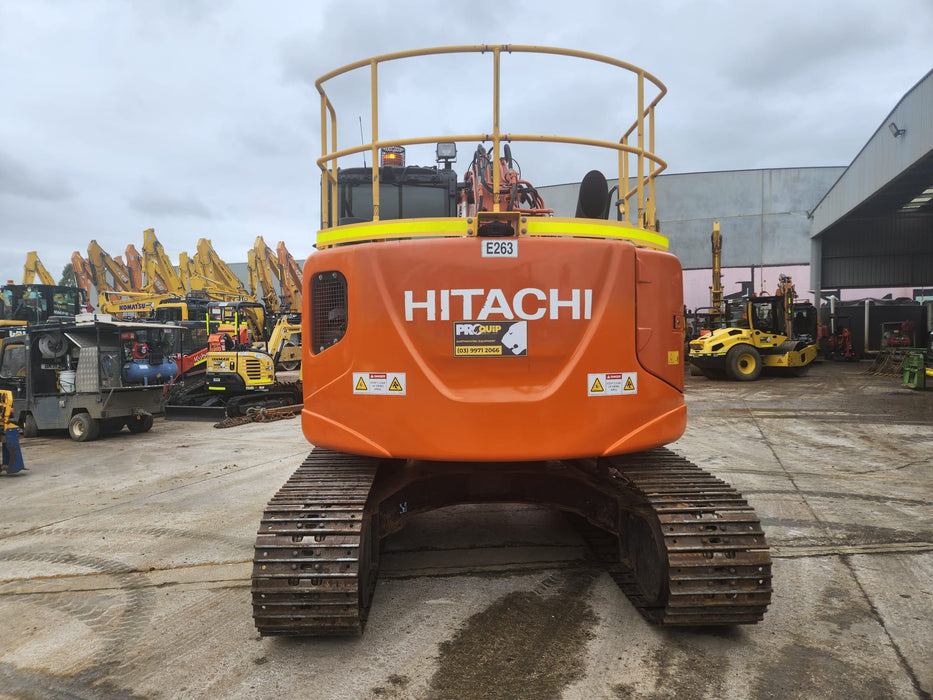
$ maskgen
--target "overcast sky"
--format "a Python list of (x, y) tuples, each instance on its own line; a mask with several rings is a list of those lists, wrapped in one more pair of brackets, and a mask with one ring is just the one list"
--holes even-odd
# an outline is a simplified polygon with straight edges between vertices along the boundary
[[(756, 168), (848, 165), (901, 97), (933, 67), (933, 1), (923, 0), (628, 2), (623, 0), (423, 2), (412, 0), (319, 0), (264, 2), (241, 0), (0, 0), (0, 280), (20, 280), (27, 251), (34, 250), (57, 278), (75, 249), (84, 254), (92, 238), (114, 257), (131, 244), (142, 249), (142, 231), (151, 226), (174, 263), (182, 250), (194, 255), (197, 239), (207, 237), (226, 262), (242, 262), (258, 234), (273, 248), (281, 239), (297, 259), (310, 255), (319, 221), (319, 99), (312, 83), (317, 77), (345, 63), (392, 51), (455, 44), (535, 44), (587, 50), (635, 63), (662, 80), (669, 92), (659, 105), (656, 150), (673, 173)], [(407, 105), (402, 122), (386, 120), (385, 129), (407, 136), (491, 129), (473, 118), (486, 116), (490, 63), (471, 63), (459, 70), (450, 62), (403, 61), (385, 75), (385, 106)], [(528, 60), (517, 65), (503, 95), (505, 131), (579, 134), (581, 124), (571, 109), (584, 100), (586, 129), (604, 127), (605, 115), (631, 95), (596, 77)], [(578, 181), (588, 168), (539, 168), (532, 174), (525, 163), (524, 176), (538, 185)], [(351, 107), (343, 139), (358, 138), (362, 111)], [(459, 172), (470, 158), (461, 144)]]

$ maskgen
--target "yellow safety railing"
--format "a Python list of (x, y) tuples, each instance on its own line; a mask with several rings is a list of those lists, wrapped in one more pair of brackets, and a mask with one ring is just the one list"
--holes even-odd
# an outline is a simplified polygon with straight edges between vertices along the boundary
[[(328, 197), (329, 190), (336, 192), (338, 163), (340, 158), (369, 151), (372, 163), (372, 180), (373, 222), (379, 222), (379, 152), (383, 147), (415, 145), (442, 142), (492, 142), (492, 162), (498, 164), (502, 142), (546, 142), (590, 146), (613, 150), (618, 153), (619, 221), (605, 231), (605, 237), (619, 237), (652, 247), (667, 248), (666, 239), (658, 234), (640, 235), (639, 231), (652, 232), (656, 230), (655, 179), (666, 167), (666, 163), (654, 154), (655, 107), (666, 92), (666, 87), (654, 76), (633, 64), (590, 52), (550, 47), (505, 44), (449, 46), (390, 53), (358, 61), (329, 72), (315, 82), (321, 101), (321, 133), (322, 155), (316, 162), (322, 171), (321, 205), (323, 230), (335, 227), (338, 217), (338, 197)], [(637, 108), (634, 120), (617, 142), (572, 136), (510, 133), (500, 131), (500, 61), (503, 53), (548, 54), (585, 59), (614, 66), (633, 74), (637, 80)], [(493, 86), (492, 129), (490, 133), (420, 136), (382, 141), (379, 136), (378, 71), (380, 64), (408, 58), (457, 53), (491, 53), (493, 58)], [(337, 77), (366, 67), (370, 68), (371, 112), (371, 142), (337, 150), (337, 113), (324, 88), (325, 83)], [(393, 226), (393, 234), (376, 232), (371, 224), (354, 224), (349, 240), (375, 240), (419, 235), (408, 231), (412, 224)], [(450, 223), (434, 235), (471, 235), (472, 227)], [(318, 247), (327, 247), (342, 242), (343, 236), (322, 231), (318, 237)], [(500, 171), (498, 167), (493, 167), (494, 212), (499, 212)], [(554, 227), (534, 226), (523, 228), (522, 235), (559, 235), (549, 232)], [(654, 87), (653, 97), (648, 102), (646, 92), (647, 83)], [(562, 235), (581, 235), (568, 231)], [(635, 162), (632, 182), (632, 158)], [(424, 226), (414, 226), (420, 232)]]

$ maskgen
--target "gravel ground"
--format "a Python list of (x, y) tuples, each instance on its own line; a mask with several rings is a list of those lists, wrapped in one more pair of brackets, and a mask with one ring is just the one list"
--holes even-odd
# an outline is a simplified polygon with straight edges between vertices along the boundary
[(820, 363), (803, 379), (764, 378), (748, 385), (687, 376), (689, 430), (672, 448), (740, 489), (760, 515), (774, 556), (774, 598), (759, 625), (719, 629), (661, 630), (645, 623), (607, 575), (597, 568), (578, 534), (561, 514), (536, 506), (461, 506), (421, 515), (388, 540), (368, 626), (362, 638), (313, 640), (261, 639), (252, 625), (249, 586), (253, 540), (263, 506), (309, 451), (296, 419), (217, 430), (209, 424), (159, 421), (147, 435), (120, 434), (82, 445), (56, 434), (22, 441), (29, 472), (0, 478), (0, 696), (12, 698), (747, 698), (929, 698), (933, 688), (933, 444), (933, 393), (904, 390), (897, 378), (864, 375), (866, 364)]

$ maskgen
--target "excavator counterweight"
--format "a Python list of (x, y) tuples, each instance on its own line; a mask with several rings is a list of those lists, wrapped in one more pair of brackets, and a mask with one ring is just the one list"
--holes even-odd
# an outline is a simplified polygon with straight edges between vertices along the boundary
[[(623, 61), (585, 52), (537, 46), (477, 45), (406, 51), (359, 61), (318, 79), (323, 115), (329, 115), (328, 81), (360, 68), (371, 71), (373, 140), (359, 148), (336, 151), (338, 116), (328, 117), (322, 129), (322, 227), (302, 273), (303, 432), (315, 449), (268, 504), (257, 533), (252, 582), (254, 622), (262, 635), (355, 635), (363, 632), (378, 570), (381, 544), (417, 513), (464, 503), (521, 502), (556, 507), (579, 523), (597, 556), (647, 620), (665, 626), (727, 625), (758, 622), (771, 601), (771, 560), (760, 522), (742, 494), (665, 446), (679, 439), (686, 427), (682, 270), (657, 226), (655, 178), (667, 165), (653, 152), (654, 109), (667, 90), (654, 76)], [(499, 64), (517, 54), (541, 54), (608, 64), (639, 92), (635, 114), (607, 139), (512, 132), (499, 128)], [(378, 65), (398, 60), (425, 60), (443, 54), (484, 53), (493, 64), (493, 123), (482, 133), (439, 137), (436, 167), (413, 164), (405, 151), (426, 143), (422, 134), (387, 141), (374, 126), (391, 118), (379, 111)], [(616, 187), (592, 168), (584, 176), (574, 217), (555, 216), (512, 153), (539, 143), (571, 150), (582, 145), (605, 149), (619, 164)], [(340, 158), (369, 151), (371, 167), (339, 167)], [(460, 178), (453, 168), (459, 141), (473, 154)], [(564, 182), (584, 175), (566, 172)]]

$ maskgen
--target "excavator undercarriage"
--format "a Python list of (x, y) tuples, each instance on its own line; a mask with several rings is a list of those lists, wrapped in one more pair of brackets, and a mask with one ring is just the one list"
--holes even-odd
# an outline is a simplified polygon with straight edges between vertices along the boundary
[(464, 503), (523, 502), (549, 504), (575, 516), (590, 547), (644, 618), (666, 627), (754, 623), (761, 620), (771, 596), (771, 560), (759, 520), (744, 498), (727, 484), (665, 448), (605, 459), (514, 463), (449, 463), (381, 459), (343, 454), (317, 448), (272, 499), (265, 510), (256, 541), (252, 588), (254, 621), (262, 635), (354, 635), (362, 633), (378, 572), (381, 541), (404, 526), (409, 516), (442, 507)]

